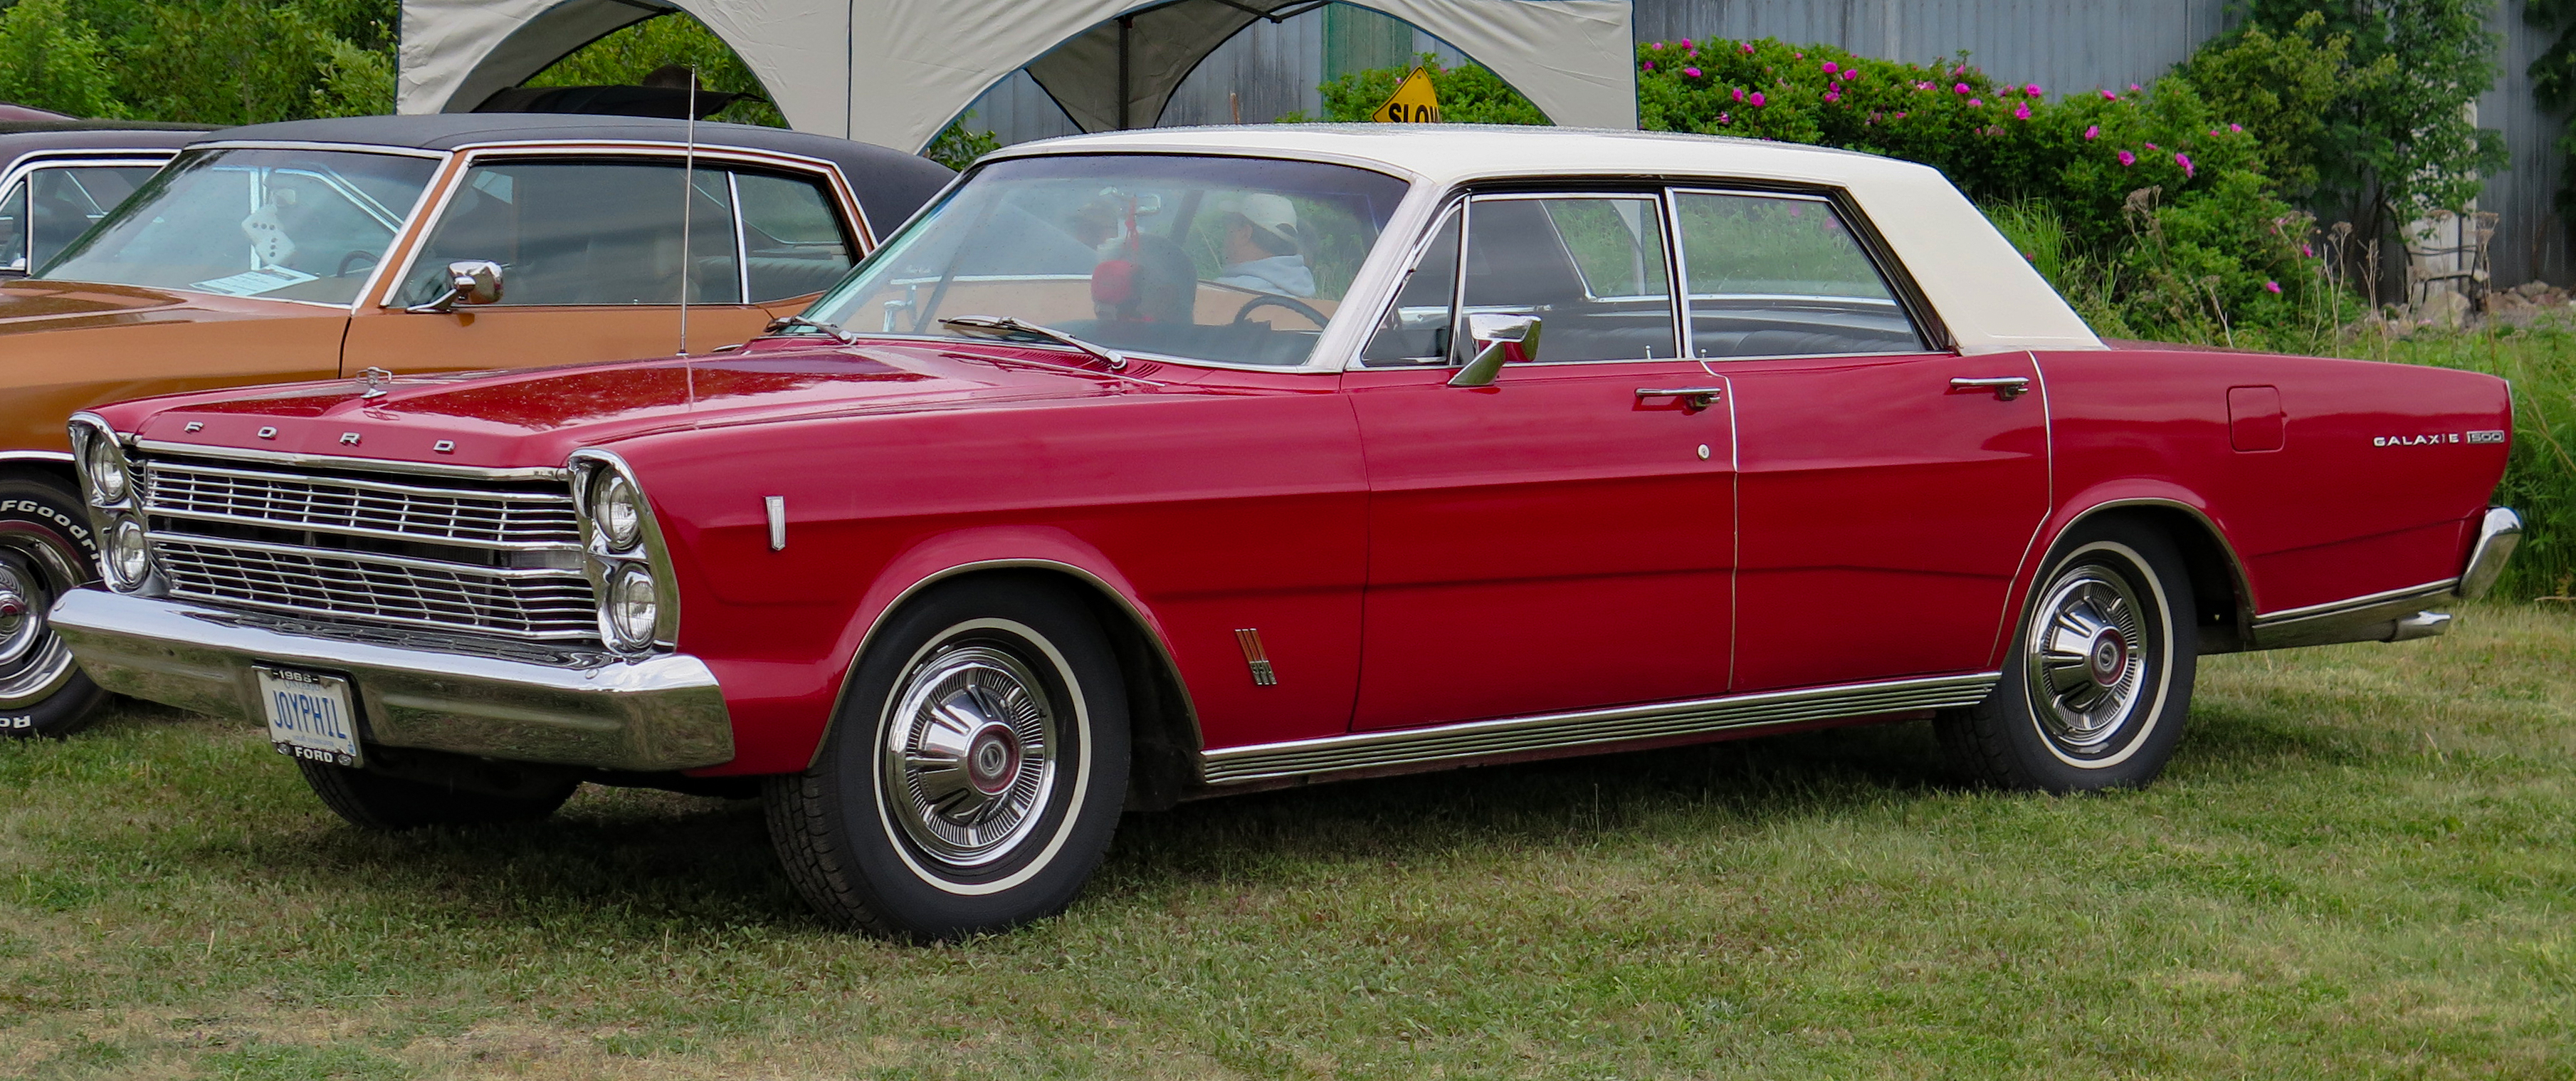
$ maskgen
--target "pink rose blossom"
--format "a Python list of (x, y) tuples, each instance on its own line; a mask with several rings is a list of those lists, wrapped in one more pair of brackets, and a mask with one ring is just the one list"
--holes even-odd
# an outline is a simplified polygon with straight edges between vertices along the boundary
[(1761, 92), (1757, 91), (1750, 94), (1747, 99), (1750, 104), (1756, 107), (1762, 107), (1766, 105), (1765, 97)]
[(1693, 43), (1691, 39), (1681, 39), (1679, 42), (1680, 47), (1687, 49), (1693, 47)]
[(1840, 69), (1835, 62), (1827, 61), (1822, 63), (1821, 68), (1822, 72), (1829, 75), (1834, 74)]
[(1660, 50), (1665, 48), (1665, 42), (1659, 41), (1652, 46), (1653, 49)]
[(2125, 150), (2118, 151), (2116, 156), (2119, 161), (2124, 167), (2133, 166), (2136, 160), (2135, 156), (2132, 152)]
[(2139, 93), (2143, 91), (2139, 84), (2133, 83), (2129, 85), (2128, 90), (2132, 93)]
[(2098, 125), (2094, 125), (2087, 128), (2082, 137), (2087, 140), (2092, 140), (2098, 138), (2100, 131)]
[(1837, 75), (1837, 78), (1844, 81), (1850, 81), (1856, 79), (1858, 74), (1857, 69), (1851, 69), (1847, 68)]
[(2186, 154), (2178, 152), (2174, 156), (2176, 162), (2184, 171), (2188, 180), (2196, 172), (2193, 164)]
[(2227, 127), (2230, 132), (2240, 133), (2244, 130), (2241, 125), (2232, 123)]
[(1793, 52), (1793, 58), (1802, 60), (1804, 56), (1803, 52)]
[(1985, 104), (1981, 99), (1971, 97), (1968, 103), (1971, 107), (1981, 107)]
[(1963, 83), (1957, 83), (1954, 87), (1954, 92), (1961, 95), (1966, 95), (1972, 92), (1968, 84)]
[(1642, 62), (1641, 70), (1646, 71), (1651, 71), (1655, 70), (1655, 64), (1651, 61)]
[(1733, 91), (1733, 101), (1740, 103), (1746, 100), (1745, 90), (1736, 87)]
[(2161, 149), (2156, 143), (2148, 142), (2144, 144), (2145, 149), (2152, 150), (2159, 150)]
[(2014, 115), (2017, 119), (2026, 120), (2031, 118), (2031, 110), (2026, 102), (2015, 109)]
[(2314, 252), (2312, 246), (2302, 243), (2302, 254), (2306, 257), (2314, 257)]
[(2102, 97), (2106, 100), (2114, 101), (2118, 100), (2118, 95), (2111, 90), (2105, 89), (2100, 91)]
[(1755, 47), (1750, 43), (1745, 43), (1740, 46), (1740, 50), (1743, 54), (1750, 55), (1755, 52)]
[(2024, 88), (2025, 93), (2031, 96), (2036, 97), (2042, 94), (2042, 88), (2037, 84), (2027, 84)]
[(1840, 101), (1840, 95), (1838, 91), (1828, 90), (1823, 97), (1823, 101), (1827, 103), (1834, 103)]
[(1681, 71), (1686, 77), (1695, 79), (1703, 76), (1702, 70), (1694, 66), (1695, 67), (1686, 67)]
[(2266, 290), (2276, 295), (2282, 292), (2281, 287), (2277, 281), (2268, 281), (2263, 285)]

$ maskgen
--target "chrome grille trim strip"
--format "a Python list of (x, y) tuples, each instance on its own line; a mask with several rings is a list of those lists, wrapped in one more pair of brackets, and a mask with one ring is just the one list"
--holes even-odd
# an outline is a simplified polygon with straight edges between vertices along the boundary
[(1212, 750), (1201, 753), (1202, 778), (1213, 786), (1291, 777), (1460, 762), (1517, 753), (1710, 733), (1733, 729), (1971, 705), (1985, 698), (2001, 678), (1991, 672), (1802, 689), (1451, 724), (1419, 729), (1364, 733)]
[(398, 473), (487, 481), (565, 481), (570, 475), (561, 467), (498, 468), (248, 449), (137, 438), (129, 444), (143, 453), (213, 458), (277, 465), (350, 470), (361, 472)]
[(385, 565), (410, 570), (420, 570), (499, 579), (531, 579), (554, 578), (588, 587), (578, 568), (518, 567), (494, 567), (365, 551), (261, 542), (161, 530), (148, 533), (157, 557), (163, 543), (202, 549), (218, 549)]

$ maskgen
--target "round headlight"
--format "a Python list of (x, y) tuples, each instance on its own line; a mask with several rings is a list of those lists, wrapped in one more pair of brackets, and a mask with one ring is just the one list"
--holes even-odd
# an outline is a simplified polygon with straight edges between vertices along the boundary
[(106, 445), (107, 436), (94, 437), (87, 449), (84, 470), (88, 477), (96, 502), (112, 503), (122, 500), (127, 494), (130, 483), (130, 475), (122, 455), (111, 445)]
[(626, 565), (612, 572), (604, 582), (600, 619), (603, 635), (611, 646), (622, 651), (639, 651), (653, 644), (658, 614), (657, 592), (652, 574), (642, 566)]
[(596, 474), (591, 487), (590, 511), (596, 528), (612, 551), (632, 550), (640, 542), (643, 510), (640, 492), (630, 480), (614, 469), (602, 469)]
[(102, 564), (112, 587), (122, 591), (129, 591), (140, 586), (150, 574), (151, 561), (144, 528), (133, 518), (118, 518), (106, 533)]

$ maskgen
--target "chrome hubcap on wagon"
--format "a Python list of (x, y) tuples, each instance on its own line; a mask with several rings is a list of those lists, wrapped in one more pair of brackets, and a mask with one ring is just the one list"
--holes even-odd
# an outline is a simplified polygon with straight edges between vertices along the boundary
[(2033, 709), (2044, 733), (2064, 750), (2079, 755), (2098, 754), (2138, 711), (2148, 682), (2144, 616), (2137, 596), (2126, 580), (2107, 568), (2089, 565), (2073, 569), (2055, 582), (2036, 609), (2030, 636), (2028, 683)]
[(1015, 655), (993, 646), (964, 644), (930, 656), (906, 678), (896, 697), (883, 748), (886, 812), (923, 853), (955, 869), (974, 870), (1004, 858), (1035, 829), (1059, 779), (1057, 714), (1040, 681)]
[(73, 660), (65, 644), (51, 632), (45, 615), (55, 594), (48, 584), (15, 553), (0, 553), (0, 709), (15, 709), (33, 705), (54, 694), (73, 674)]

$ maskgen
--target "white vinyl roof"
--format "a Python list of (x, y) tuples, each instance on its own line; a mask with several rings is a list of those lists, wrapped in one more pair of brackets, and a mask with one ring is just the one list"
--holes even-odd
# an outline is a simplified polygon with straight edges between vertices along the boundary
[(2098, 338), (2035, 269), (1940, 172), (1928, 166), (1869, 154), (1775, 142), (1681, 134), (1554, 128), (1353, 124), (1154, 129), (1047, 140), (1004, 148), (995, 157), (1093, 152), (1237, 153), (1369, 164), (1410, 177), (1432, 191), (1480, 180), (1540, 177), (1644, 177), (1681, 182), (1767, 181), (1843, 189), (1903, 262), (1964, 353), (2105, 348)]
[[(922, 148), (984, 91), (1024, 66), (1086, 132), (1152, 126), (1174, 89), (1214, 49), (1259, 16), (1306, 9), (1312, 0), (403, 0), (396, 111), (403, 113), (465, 112), (610, 31), (675, 9), (702, 20), (747, 62), (794, 128), (912, 151)], [(1635, 78), (1629, 0), (1350, 0), (1428, 31), (1496, 72), (1560, 125), (1629, 128), (1635, 125)]]

